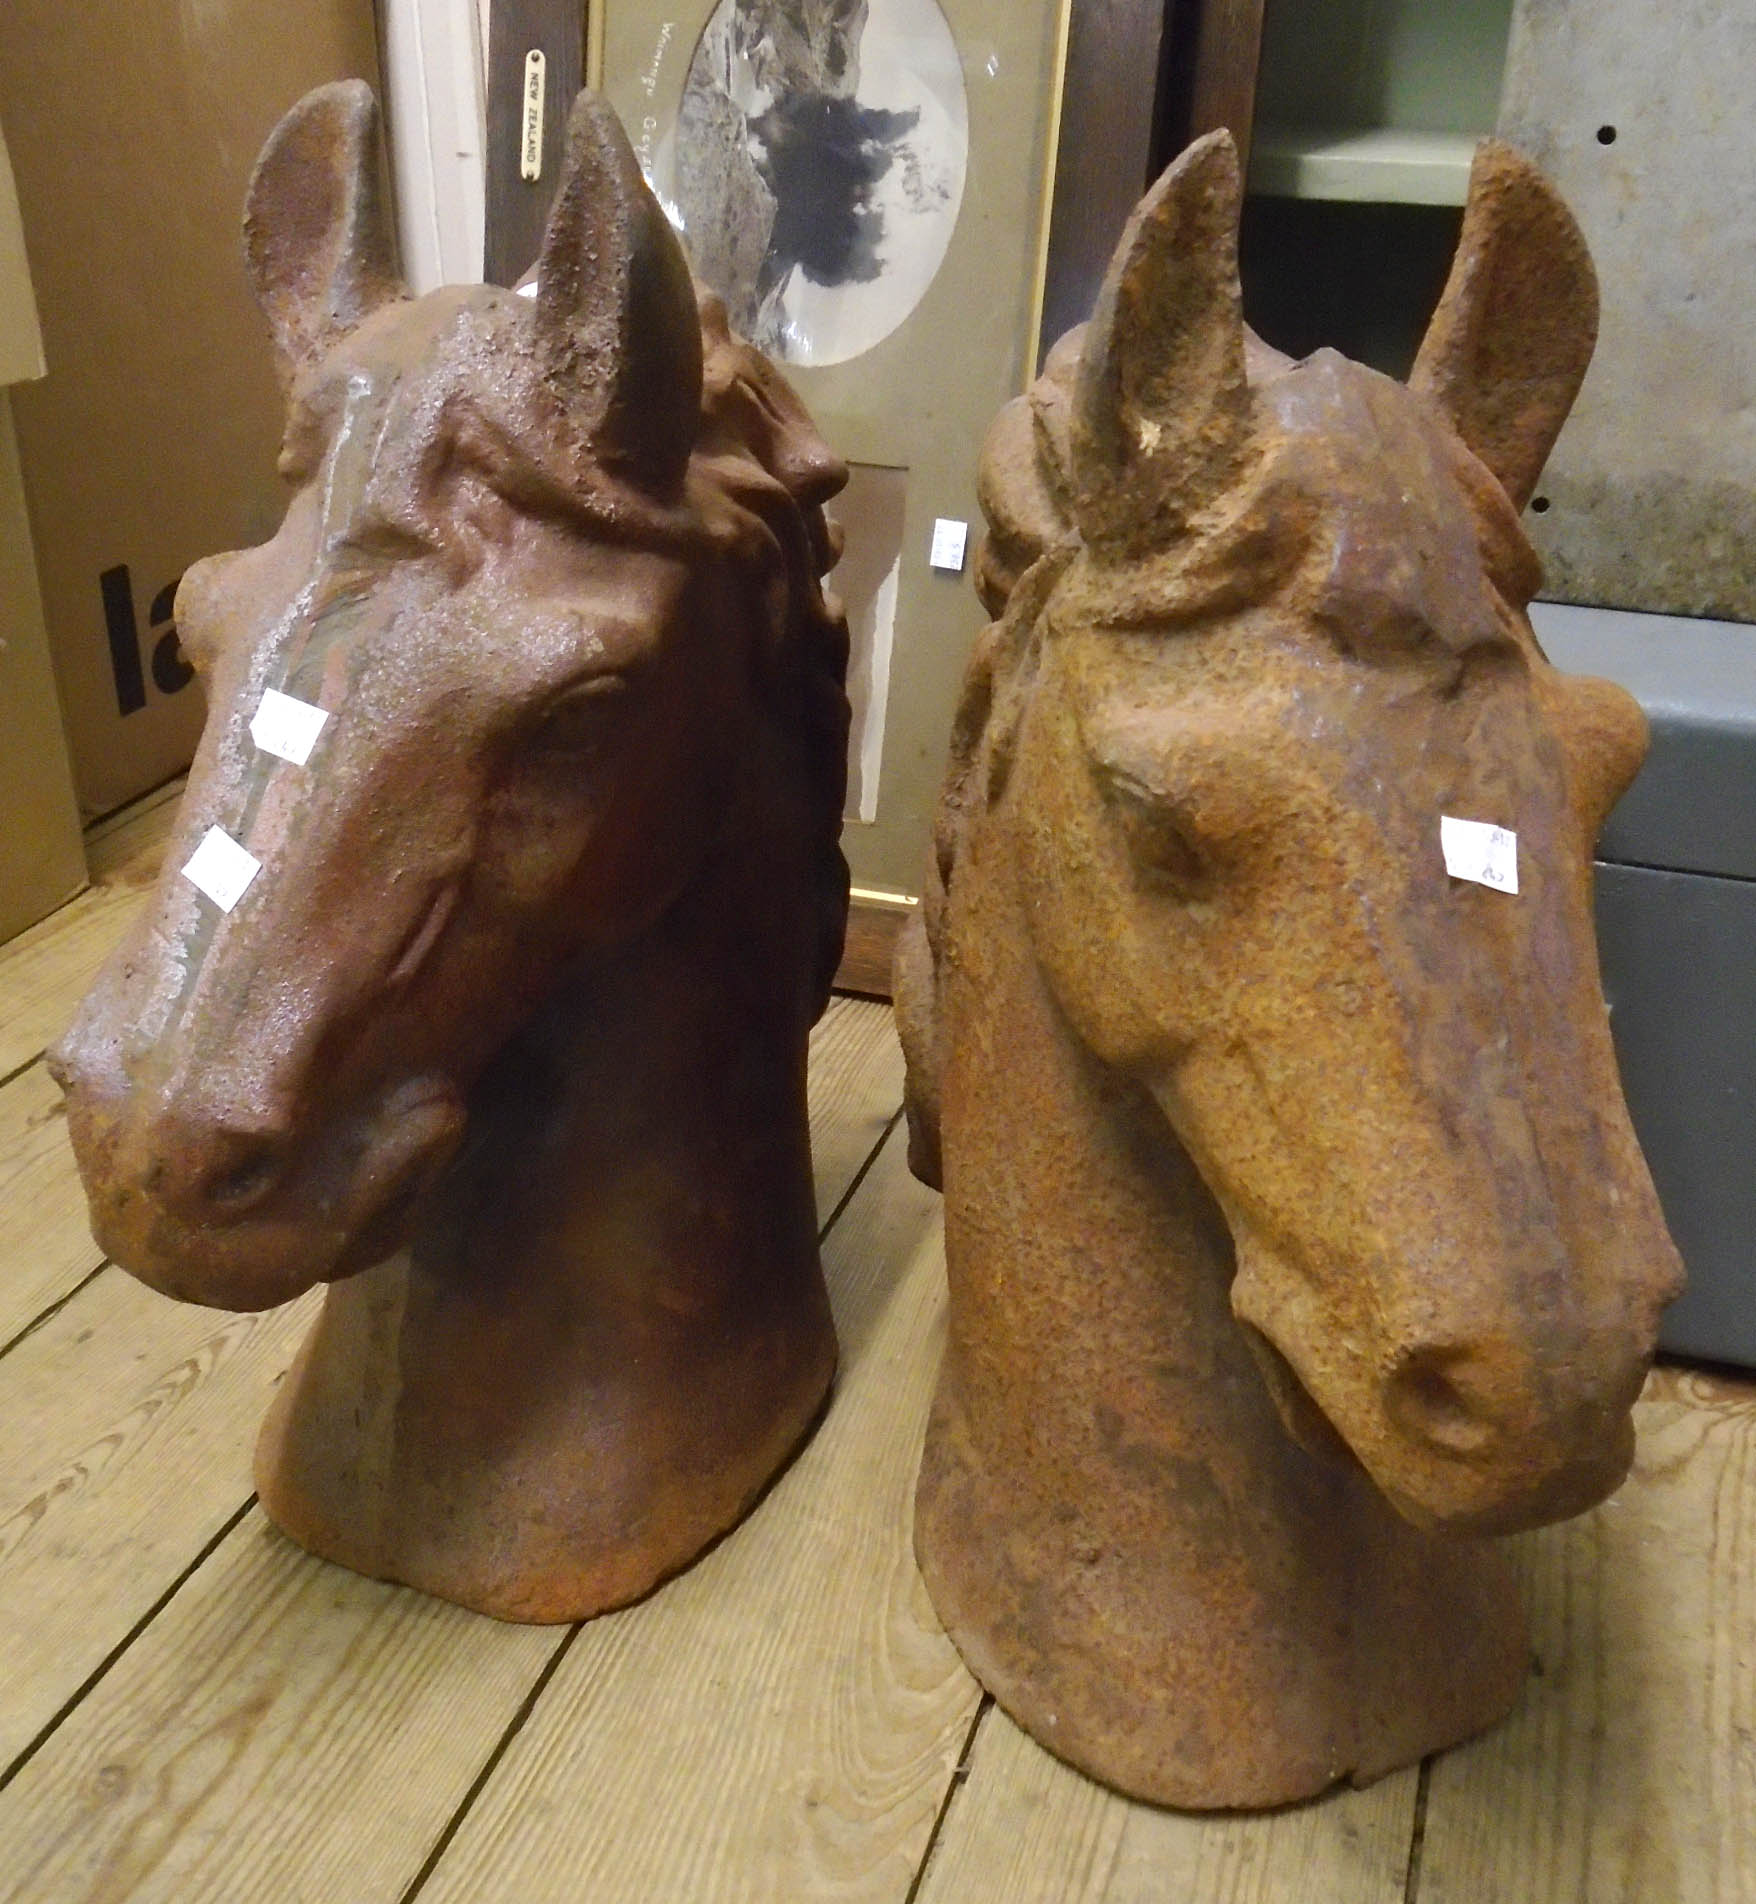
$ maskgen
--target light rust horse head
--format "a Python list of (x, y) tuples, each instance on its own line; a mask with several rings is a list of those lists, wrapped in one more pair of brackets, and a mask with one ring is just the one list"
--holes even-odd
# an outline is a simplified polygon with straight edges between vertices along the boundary
[[(837, 843), (845, 754), (845, 628), (818, 586), (831, 554), (821, 504), (846, 478), (789, 389), (702, 298), (611, 112), (590, 95), (579, 100), (533, 298), (482, 285), (406, 296), (380, 205), (377, 106), (357, 82), (313, 93), (276, 128), (250, 186), (245, 247), (256, 294), (269, 319), (289, 409), (281, 466), (293, 492), (283, 525), (267, 545), (197, 563), (181, 583), (176, 621), (211, 703), (165, 878), (55, 1054), (99, 1241), (124, 1267), (175, 1296), (259, 1308), (392, 1253), (464, 1135), (472, 1084), (561, 974), (586, 971), (684, 907), (725, 927), (705, 984), (735, 973), (742, 1008), (792, 1051), (821, 1007), (839, 943), (847, 882)], [(262, 863), (242, 901), (222, 912), (181, 873), (196, 842), (217, 826)], [(311, 761), (296, 766), (255, 746), (250, 725), (269, 688), (328, 711)]]
[[(978, 831), (983, 865), (1011, 867), (1033, 953), (1064, 1022), (1101, 1064), (1143, 1086), (1222, 1210), (1236, 1256), (1231, 1295), (1288, 1427), (1309, 1446), (1345, 1446), (1409, 1520), (1468, 1533), (1501, 1531), (1582, 1510), (1619, 1482), (1632, 1454), (1631, 1410), (1679, 1269), (1622, 1101), (1594, 952), (1590, 864), (1596, 830), (1645, 751), (1640, 710), (1609, 684), (1561, 676), (1543, 659), (1525, 610), (1541, 576), (1518, 520), (1590, 358), (1596, 283), (1572, 218), (1539, 176), (1504, 146), (1482, 149), (1454, 276), (1407, 387), (1325, 351), (1294, 365), (1245, 332), (1235, 269), (1240, 182), (1229, 138), (1194, 145), (1135, 214), (1090, 325), (1058, 348), (1037, 388), (996, 425), (982, 479), (993, 530), (979, 575), (998, 620), (973, 665), (923, 925), (901, 962), (916, 1167), (939, 1176), (940, 956)], [(1517, 835), (1517, 894), (1447, 876), (1441, 817), (1492, 823)]]

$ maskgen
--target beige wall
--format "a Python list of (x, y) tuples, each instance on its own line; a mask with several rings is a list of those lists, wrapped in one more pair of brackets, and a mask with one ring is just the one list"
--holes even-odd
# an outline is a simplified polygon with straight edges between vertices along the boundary
[(42, 375), (45, 368), (13, 176), (2, 131), (0, 134), (0, 387)]

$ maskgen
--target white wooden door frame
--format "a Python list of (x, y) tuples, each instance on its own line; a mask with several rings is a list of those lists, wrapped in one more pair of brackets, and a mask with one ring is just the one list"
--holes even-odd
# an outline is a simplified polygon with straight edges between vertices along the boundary
[(386, 101), (394, 191), (404, 273), (411, 290), (418, 295), (445, 283), (479, 282), (483, 271), (485, 198), (485, 52), (489, 0), (379, 0), (384, 56)]

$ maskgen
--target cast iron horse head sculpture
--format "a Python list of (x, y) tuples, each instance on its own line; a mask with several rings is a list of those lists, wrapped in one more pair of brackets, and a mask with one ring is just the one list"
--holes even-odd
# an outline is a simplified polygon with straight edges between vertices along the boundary
[[(805, 1046), (839, 956), (848, 882), (838, 843), (846, 761), (845, 625), (820, 588), (832, 540), (820, 506), (846, 479), (789, 388), (702, 297), (608, 107), (580, 98), (533, 299), (482, 285), (406, 297), (380, 204), (377, 105), (352, 83), (311, 94), (274, 131), (250, 187), (245, 249), (287, 390), (288, 515), (272, 542), (196, 565), (181, 583), (176, 620), (212, 705), (164, 879), (55, 1055), (98, 1239), (121, 1266), (177, 1298), (251, 1310), (331, 1282), (321, 1319), (275, 1404), (257, 1453), (260, 1496), (272, 1519), (318, 1553), (508, 1618), (570, 1620), (641, 1594), (738, 1518), (806, 1432), (830, 1384), (836, 1346), (818, 1259), (804, 1099)], [(262, 863), (236, 909), (220, 911), (179, 870), (216, 826)], [(307, 766), (260, 751), (250, 727), (268, 688), (329, 711)]]
[[(1610, 684), (1561, 676), (1543, 660), (1525, 610), (1541, 576), (1519, 521), (1596, 340), (1596, 280), (1572, 217), (1535, 170), (1502, 145), (1477, 154), (1458, 261), (1407, 388), (1325, 350), (1296, 365), (1246, 333), (1236, 274), (1239, 167), (1223, 133), (1190, 147), (1134, 215), (1089, 326), (1061, 343), (1031, 395), (1001, 415), (984, 456), (982, 588), (996, 619), (970, 665), (921, 913), (898, 953), (914, 1165), (945, 1192), (951, 1327), (918, 1488), (916, 1546), (937, 1609), (980, 1680), (1043, 1744), (1128, 1792), (1187, 1806), (1268, 1805), (1382, 1773), (1486, 1725), (1509, 1707), (1527, 1662), (1520, 1614), (1494, 1535), (1580, 1512), (1617, 1486), (1632, 1456), (1631, 1412), (1679, 1269), (1621, 1098), (1595, 959), (1589, 866), (1596, 829), (1645, 751), (1639, 709)], [(1517, 893), (1447, 876), (1441, 817), (1490, 822), (1516, 833)]]

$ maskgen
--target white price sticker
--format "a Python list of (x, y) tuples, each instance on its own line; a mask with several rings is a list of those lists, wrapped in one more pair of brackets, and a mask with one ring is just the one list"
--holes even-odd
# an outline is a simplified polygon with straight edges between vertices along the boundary
[(935, 521), (929, 557), (930, 567), (959, 574), (964, 566), (969, 525), (964, 520), (940, 518)]
[(1479, 884), (1510, 894), (1519, 892), (1516, 833), (1499, 826), (1447, 816), (1441, 816), (1441, 847), (1449, 876)]
[(229, 913), (242, 897), (260, 870), (261, 862), (217, 826), (209, 829), (182, 870), (184, 876), (224, 911)]
[(257, 748), (300, 766), (307, 764), (320, 732), (329, 718), (327, 711), (273, 689), (265, 692), (249, 728)]

